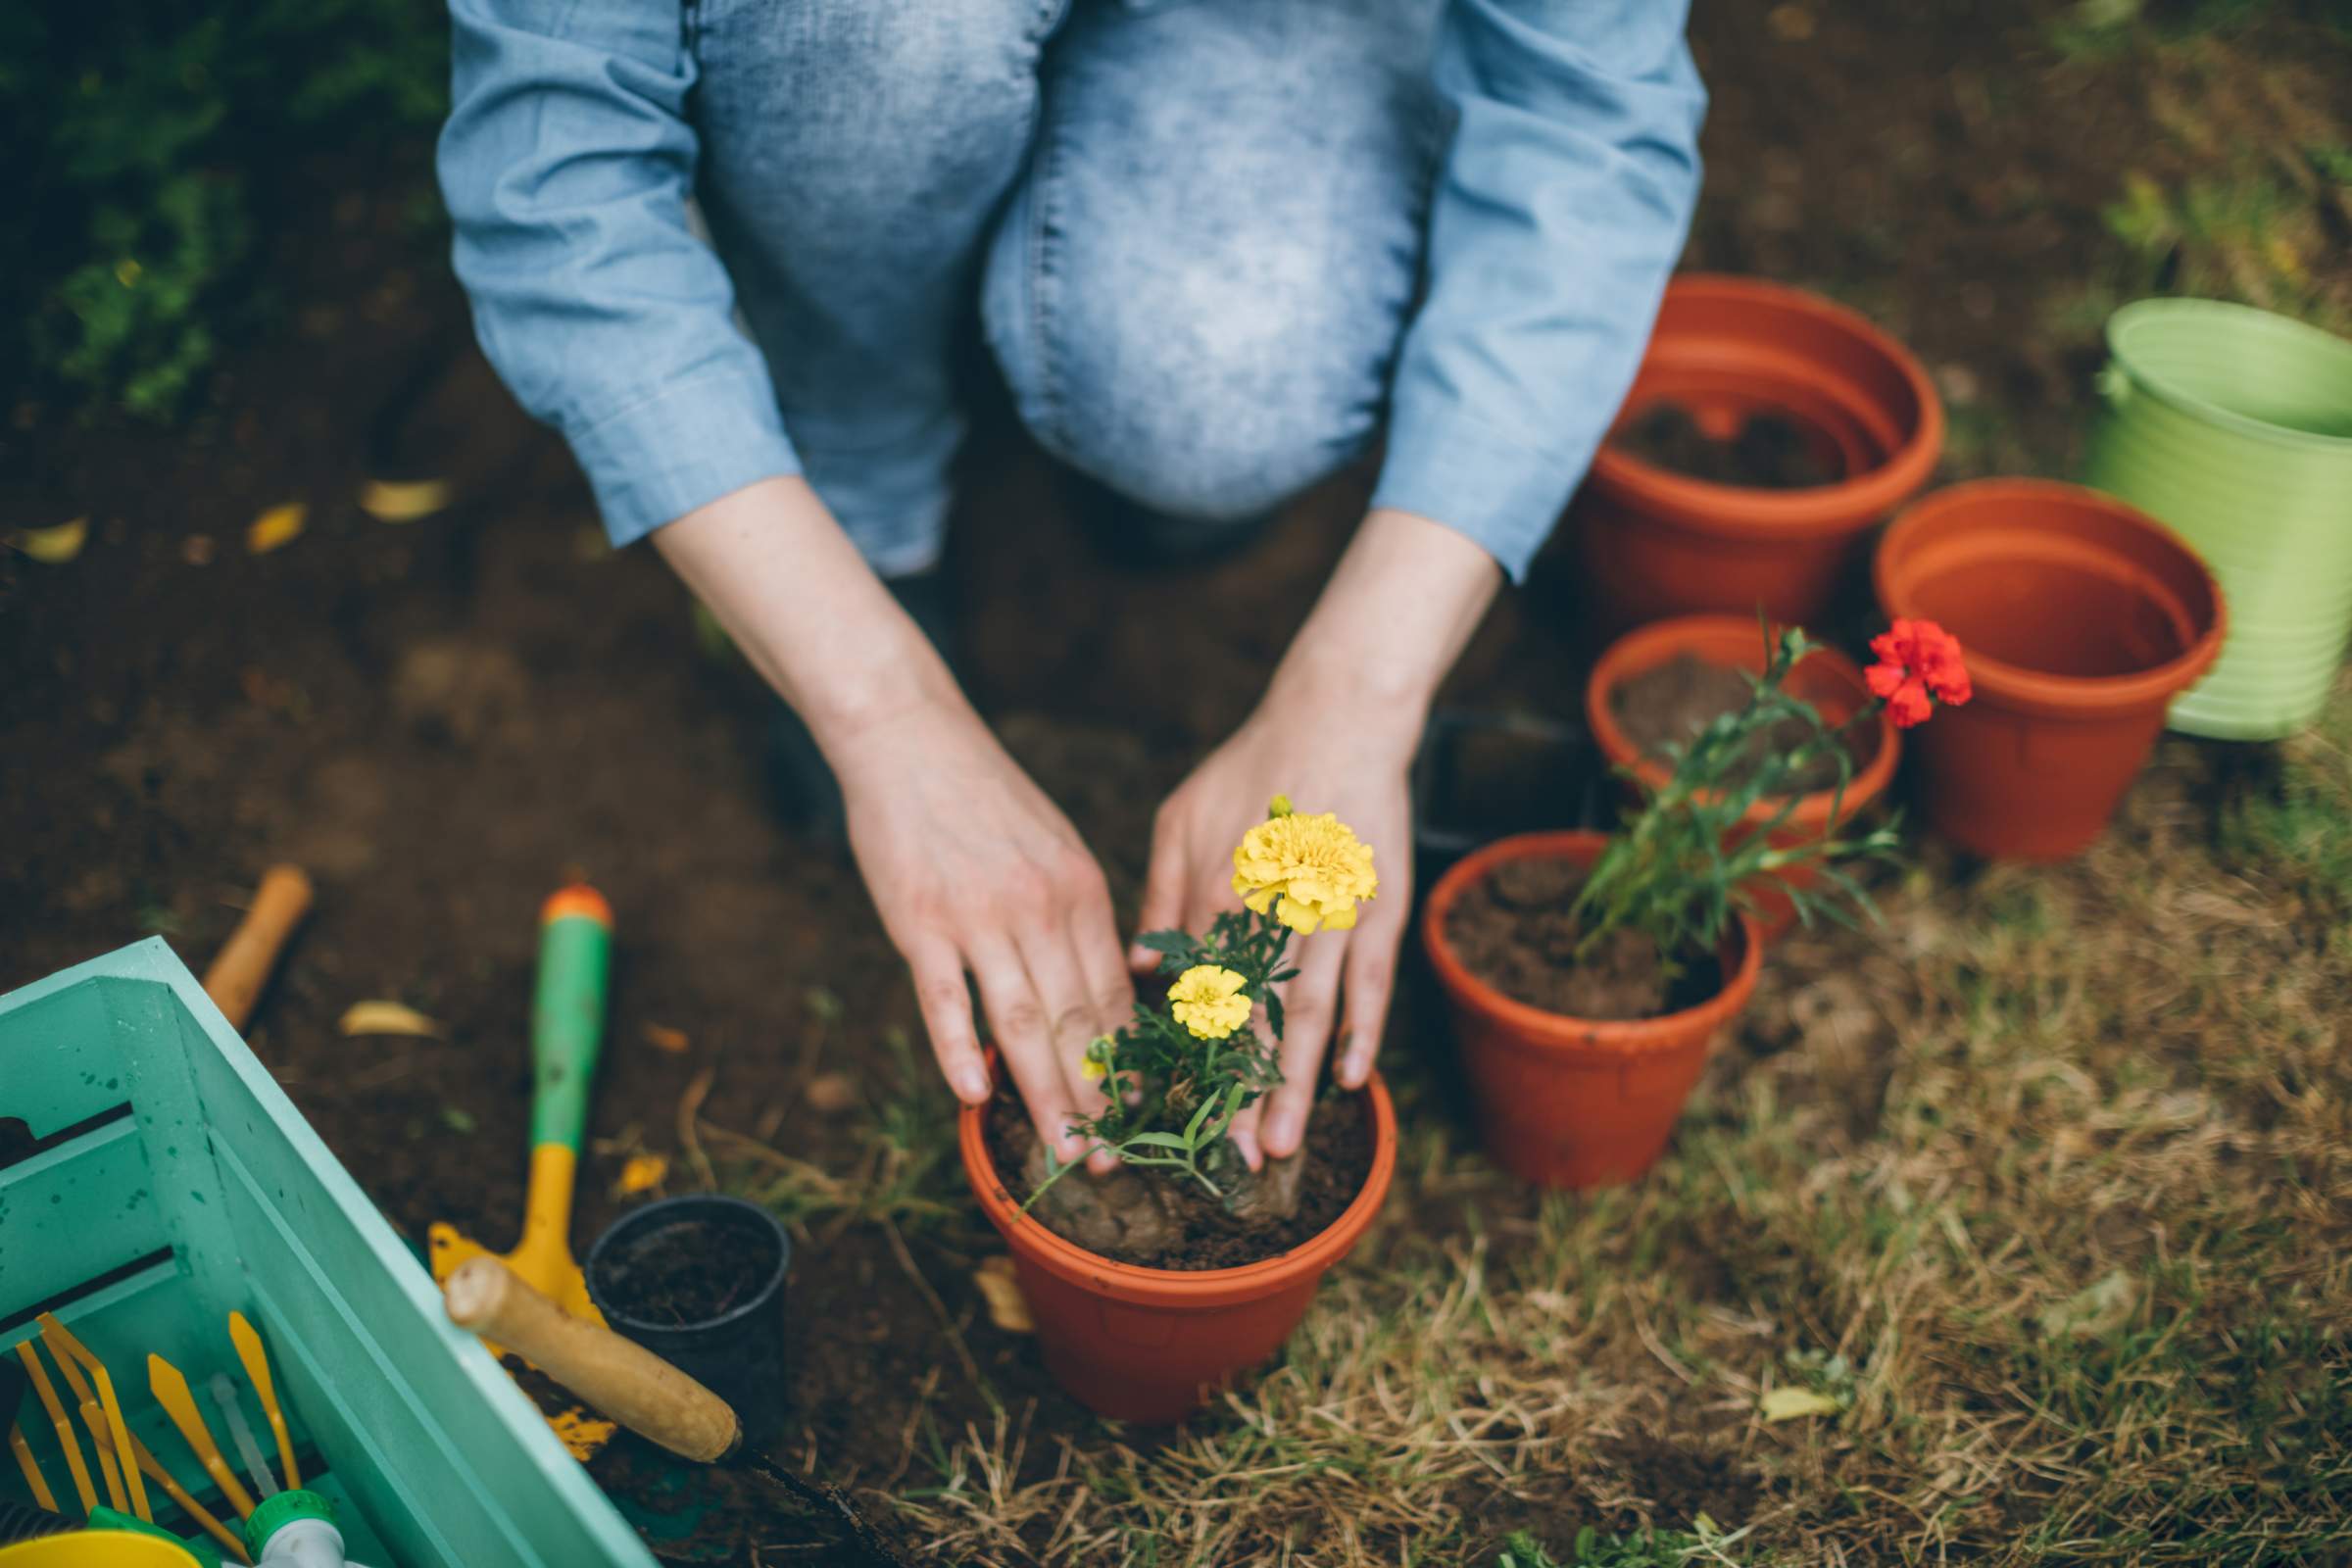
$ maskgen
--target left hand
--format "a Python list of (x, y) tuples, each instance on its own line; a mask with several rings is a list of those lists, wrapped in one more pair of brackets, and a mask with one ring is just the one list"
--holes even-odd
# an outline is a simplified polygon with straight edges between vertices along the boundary
[[(1356, 926), (1293, 938), (1288, 953), (1300, 973), (1281, 987), (1286, 1016), (1280, 1062), (1284, 1083), (1237, 1116), (1229, 1132), (1252, 1168), (1301, 1146), (1326, 1049), (1340, 1041), (1336, 1078), (1347, 1089), (1360, 1088), (1369, 1075), (1389, 1008), (1396, 957), (1411, 905), (1411, 820), (1408, 775), (1421, 725), (1419, 713), (1373, 712), (1272, 696), (1169, 797), (1157, 813), (1140, 929), (1202, 931), (1216, 914), (1240, 906), (1232, 888), (1234, 847), (1248, 828), (1263, 818), (1271, 797), (1287, 793), (1300, 812), (1334, 812), (1375, 850), (1376, 897), (1359, 906)], [(1152, 971), (1160, 956), (1139, 946), (1128, 956), (1139, 974)]]
[[(1296, 1152), (1303, 1141), (1325, 1052), (1339, 1031), (1338, 1082), (1358, 1089), (1369, 1076), (1389, 1008), (1397, 952), (1411, 912), (1412, 848), (1409, 770), (1436, 689), (1475, 628), (1501, 580), (1492, 557), (1461, 533), (1414, 514), (1375, 509), (1362, 525), (1250, 719), (1179, 787), (1157, 813), (1140, 929), (1202, 931), (1216, 913), (1239, 906), (1232, 885), (1234, 848), (1277, 794), (1288, 795), (1300, 812), (1334, 812), (1373, 849), (1378, 890), (1349, 931), (1321, 930), (1291, 945), (1299, 974), (1283, 988), (1286, 1023), (1280, 1062), (1284, 1083), (1237, 1116), (1231, 1134), (1251, 1167)], [(1140, 948), (1129, 954), (1132, 967), (1150, 973), (1158, 956)]]

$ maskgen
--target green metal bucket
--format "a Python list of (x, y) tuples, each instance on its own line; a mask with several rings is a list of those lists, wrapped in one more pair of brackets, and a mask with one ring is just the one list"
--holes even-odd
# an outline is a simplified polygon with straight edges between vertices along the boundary
[(2108, 406), (2091, 444), (2084, 479), (2167, 523), (2207, 560), (2229, 603), (2230, 632), (2211, 673), (2174, 702), (2168, 720), (2174, 729), (2215, 738), (2249, 740), (2281, 738), (2311, 724), (2325, 705), (2352, 631), (2352, 342), (2269, 312), (2214, 301), (2151, 299), (2116, 312), (2106, 328), (2111, 361), (2100, 381)]

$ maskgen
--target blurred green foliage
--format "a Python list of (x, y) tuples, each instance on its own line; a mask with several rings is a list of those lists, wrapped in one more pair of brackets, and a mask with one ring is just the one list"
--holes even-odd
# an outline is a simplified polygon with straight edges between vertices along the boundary
[(164, 421), (175, 416), (211, 363), (221, 338), (254, 312), (251, 261), (299, 158), (427, 141), (446, 108), (446, 18), (432, 0), (252, 0), (205, 8), (148, 0), (81, 0), (74, 4), (0, 6), (0, 110), (20, 222), (0, 226), (0, 275), (22, 307), (0, 326), (0, 360), (30, 367), (23, 391)]

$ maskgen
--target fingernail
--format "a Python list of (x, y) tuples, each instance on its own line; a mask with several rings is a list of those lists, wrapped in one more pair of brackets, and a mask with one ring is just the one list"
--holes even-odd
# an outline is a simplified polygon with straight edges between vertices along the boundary
[(1107, 1149), (1100, 1149), (1088, 1158), (1088, 1169), (1097, 1176), (1107, 1174), (1118, 1167), (1119, 1161), (1115, 1152)]
[(991, 1088), (987, 1074), (983, 1068), (975, 1064), (958, 1070), (954, 1079), (954, 1089), (960, 1099), (972, 1104), (985, 1103), (990, 1097)]
[(1368, 1044), (1358, 1035), (1350, 1034), (1342, 1060), (1339, 1076), (1342, 1086), (1351, 1090), (1360, 1088), (1366, 1079), (1372, 1054)]
[(1054, 1144), (1056, 1158), (1065, 1164), (1078, 1160), (1087, 1151), (1087, 1144), (1083, 1138), (1073, 1135), (1066, 1135)]
[(1297, 1150), (1303, 1131), (1303, 1112), (1298, 1108), (1286, 1106), (1269, 1113), (1262, 1127), (1265, 1151), (1274, 1157), (1286, 1157)]
[(1240, 1151), (1249, 1169), (1254, 1172), (1261, 1168), (1264, 1157), (1256, 1132), (1250, 1129), (1234, 1129), (1232, 1134), (1233, 1140)]
[(1141, 971), (1147, 971), (1156, 967), (1158, 956), (1152, 950), (1136, 944), (1128, 952), (1127, 960), (1131, 969)]

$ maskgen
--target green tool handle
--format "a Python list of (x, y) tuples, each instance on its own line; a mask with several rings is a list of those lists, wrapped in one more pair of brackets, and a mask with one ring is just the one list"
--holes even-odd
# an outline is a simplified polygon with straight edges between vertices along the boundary
[(532, 1126), (533, 1148), (560, 1145), (578, 1153), (583, 1137), (590, 1087), (600, 1051), (606, 1015), (612, 947), (612, 917), (609, 906), (595, 890), (582, 884), (562, 890), (549, 900), (542, 913), (541, 944), (532, 1017), (532, 1041), (535, 1075)]

